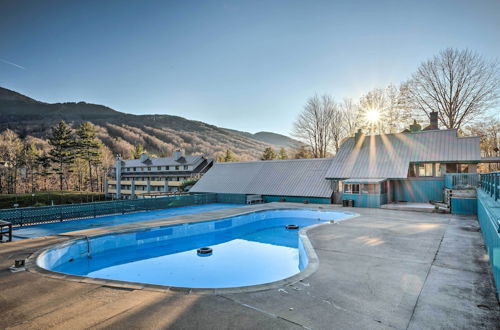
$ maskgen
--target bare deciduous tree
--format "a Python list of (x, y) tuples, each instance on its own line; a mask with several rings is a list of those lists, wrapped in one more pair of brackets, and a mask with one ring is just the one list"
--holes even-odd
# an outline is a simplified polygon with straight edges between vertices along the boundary
[(303, 111), (299, 115), (294, 125), (293, 135), (307, 143), (310, 147), (314, 158), (322, 158), (327, 157), (329, 151), (332, 146), (337, 146), (334, 141), (340, 139), (340, 132), (342, 129), (342, 123), (343, 117), (340, 112), (339, 107), (331, 96), (325, 94), (321, 96), (316, 95), (308, 99)]
[(448, 128), (458, 128), (481, 115), (498, 101), (499, 95), (499, 67), (498, 62), (489, 62), (479, 55), (469, 50), (459, 50), (448, 48), (433, 58), (421, 64), (418, 70), (414, 73), (410, 82), (411, 86), (409, 90), (415, 107), (429, 116), (430, 112), (437, 111), (441, 124)]

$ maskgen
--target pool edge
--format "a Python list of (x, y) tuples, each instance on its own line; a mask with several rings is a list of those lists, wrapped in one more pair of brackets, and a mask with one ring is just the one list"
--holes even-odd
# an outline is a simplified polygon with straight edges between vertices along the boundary
[[(319, 267), (319, 258), (307, 234), (308, 231), (321, 226), (331, 225), (339, 223), (343, 221), (359, 217), (359, 213), (350, 212), (352, 215), (338, 221), (326, 222), (309, 226), (301, 229), (299, 235), (308, 259), (308, 263), (305, 269), (294, 275), (277, 281), (261, 284), (247, 286), (224, 288), (196, 288), (169, 286), (126, 281), (95, 278), (86, 276), (74, 275), (52, 271), (41, 267), (37, 264), (37, 260), (41, 255), (58, 246), (66, 245), (83, 238), (96, 237), (113, 233), (119, 233), (136, 230), (131, 228), (122, 230), (116, 228), (104, 234), (98, 232), (94, 235), (76, 235), (68, 240), (47, 246), (30, 255), (26, 260), (25, 268), (29, 272), (38, 274), (45, 277), (62, 280), (99, 285), (107, 287), (113, 287), (122, 289), (156, 291), (165, 292), (170, 291), (188, 294), (197, 294), (201, 295), (206, 294), (213, 295), (237, 293), (254, 292), (270, 290), (297, 283), (301, 281), (315, 273)], [(315, 206), (310, 204), (305, 207), (302, 205), (278, 205), (269, 205), (275, 203), (263, 204), (272, 207), (260, 208), (243, 212), (237, 212), (232, 215), (225, 215), (218, 217), (205, 220), (192, 221), (186, 220), (178, 223), (202, 222), (204, 221), (219, 220), (234, 216), (262, 211), (280, 210), (289, 209), (314, 209), (318, 211), (323, 211), (327, 210), (334, 211), (339, 208), (326, 208), (322, 205)], [(150, 222), (149, 226), (141, 226), (136, 229), (153, 227), (154, 221), (145, 221)]]

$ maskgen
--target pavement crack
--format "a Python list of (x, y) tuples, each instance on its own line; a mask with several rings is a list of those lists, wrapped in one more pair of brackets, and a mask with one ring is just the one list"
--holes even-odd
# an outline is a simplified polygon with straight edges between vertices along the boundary
[(312, 329), (300, 323), (299, 323), (281, 316), (264, 310), (254, 306), (244, 303), (232, 298), (225, 296), (221, 295), (217, 295), (220, 297), (228, 300), (239, 305), (256, 311), (264, 314), (270, 317), (283, 320), (287, 322), (301, 327), (305, 329)]

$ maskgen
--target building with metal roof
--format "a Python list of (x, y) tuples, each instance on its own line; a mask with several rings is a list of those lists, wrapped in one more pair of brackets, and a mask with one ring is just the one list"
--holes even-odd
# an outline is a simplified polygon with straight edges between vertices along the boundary
[(333, 191), (330, 181), (325, 180), (326, 173), (330, 166), (332, 158), (325, 159), (303, 159), (221, 163), (217, 163), (192, 187), (191, 192), (205, 192), (231, 194), (258, 195), (264, 195), (266, 200), (272, 200), (271, 196), (277, 197), (281, 199), (303, 201), (309, 198), (311, 202), (316, 201), (310, 198), (318, 198), (330, 203)]
[(149, 196), (166, 194), (179, 191), (183, 183), (192, 179), (197, 179), (210, 169), (214, 161), (201, 155), (185, 155), (179, 150), (174, 152), (171, 157), (151, 157), (144, 152), (139, 159), (128, 160), (124, 160), (118, 157), (105, 185), (107, 194), (111, 194), (117, 198), (134, 198), (138, 196)]

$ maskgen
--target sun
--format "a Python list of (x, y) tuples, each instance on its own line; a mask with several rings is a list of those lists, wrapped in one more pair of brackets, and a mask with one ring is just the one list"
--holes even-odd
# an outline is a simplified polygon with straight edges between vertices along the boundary
[(379, 122), (380, 118), (380, 113), (378, 110), (374, 109), (369, 111), (366, 113), (366, 120), (371, 123), (374, 124), (378, 122)]

